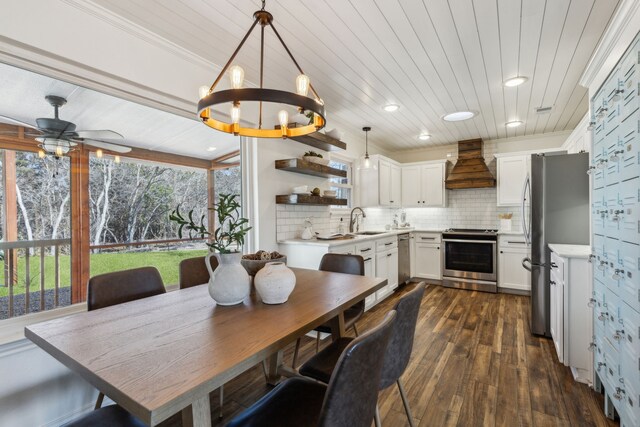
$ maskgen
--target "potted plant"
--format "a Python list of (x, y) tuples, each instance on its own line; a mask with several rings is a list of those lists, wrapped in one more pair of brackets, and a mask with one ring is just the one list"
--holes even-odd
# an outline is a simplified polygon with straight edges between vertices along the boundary
[[(205, 262), (210, 274), (209, 287), (209, 293), (216, 303), (222, 305), (233, 305), (241, 303), (250, 291), (250, 278), (246, 270), (241, 264), (241, 249), (247, 233), (250, 229), (247, 219), (240, 216), (240, 203), (236, 200), (239, 195), (221, 194), (213, 208), (216, 213), (218, 227), (211, 233), (204, 224), (205, 215), (200, 218), (199, 222), (193, 218), (193, 210), (189, 211), (186, 218), (180, 213), (179, 206), (170, 214), (169, 219), (179, 224), (178, 234), (181, 239), (186, 231), (190, 238), (198, 237), (211, 239), (206, 243), (211, 252), (206, 257)], [(218, 266), (214, 272), (211, 268), (210, 263), (210, 256), (215, 256), (218, 261)]]

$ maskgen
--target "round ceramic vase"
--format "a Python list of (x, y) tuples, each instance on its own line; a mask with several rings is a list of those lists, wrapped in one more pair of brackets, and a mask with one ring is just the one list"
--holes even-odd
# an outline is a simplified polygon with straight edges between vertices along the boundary
[(287, 301), (295, 286), (296, 280), (295, 274), (283, 262), (269, 262), (255, 275), (254, 282), (257, 291), (265, 304), (281, 304)]
[[(206, 265), (210, 275), (208, 286), (208, 290), (211, 297), (218, 305), (226, 306), (240, 304), (250, 294), (250, 277), (245, 269), (240, 262), (242, 254), (238, 253), (225, 254), (209, 253), (205, 260)], [(215, 270), (211, 270), (210, 259), (214, 255), (218, 261), (218, 266)]]

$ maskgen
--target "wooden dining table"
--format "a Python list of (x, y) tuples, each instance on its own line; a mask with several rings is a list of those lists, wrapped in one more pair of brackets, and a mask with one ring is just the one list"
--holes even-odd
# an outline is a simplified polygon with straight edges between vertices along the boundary
[(233, 306), (219, 306), (210, 298), (206, 284), (92, 311), (81, 313), (32, 325), (25, 328), (25, 336), (120, 405), (152, 427), (182, 410), (184, 420), (198, 426), (211, 426), (209, 393), (241, 373), (268, 358), (268, 378), (275, 382), (282, 372), (282, 349), (301, 335), (330, 320), (334, 338), (344, 335), (344, 310), (387, 284), (386, 279), (302, 269), (292, 269), (296, 276), (296, 287), (285, 304), (265, 305), (253, 291), (241, 304)]

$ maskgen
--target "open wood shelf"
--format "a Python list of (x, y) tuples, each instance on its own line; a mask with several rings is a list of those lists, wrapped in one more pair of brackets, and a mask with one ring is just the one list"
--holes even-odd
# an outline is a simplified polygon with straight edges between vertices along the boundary
[(347, 171), (334, 168), (327, 166), (306, 161), (302, 159), (295, 158), (291, 159), (275, 160), (275, 168), (279, 170), (284, 170), (292, 172), (320, 177), (330, 178), (333, 177), (341, 177), (346, 178), (347, 174)]
[(294, 204), (317, 205), (324, 206), (335, 205), (346, 206), (348, 201), (347, 199), (341, 199), (329, 197), (315, 196), (308, 194), (292, 194), (288, 195), (276, 195), (276, 204)]
[[(307, 135), (291, 137), (290, 139), (313, 147), (322, 150), (327, 151), (346, 150), (346, 143), (319, 132), (315, 132)], [(291, 123), (287, 126), (292, 127), (298, 127), (297, 123)], [(280, 129), (280, 125), (276, 125), (274, 129)]]

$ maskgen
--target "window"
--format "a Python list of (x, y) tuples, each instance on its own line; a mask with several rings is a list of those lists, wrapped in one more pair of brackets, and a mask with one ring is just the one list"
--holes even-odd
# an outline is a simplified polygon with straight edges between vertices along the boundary
[(345, 206), (332, 205), (332, 208), (339, 209), (348, 209), (352, 207), (353, 188), (352, 181), (352, 167), (353, 163), (351, 159), (334, 154), (331, 156), (331, 160), (329, 164), (330, 167), (346, 171), (348, 175), (344, 178), (340, 177), (334, 177), (329, 180), (330, 189), (336, 191), (337, 198), (342, 199), (347, 199), (347, 205)]

